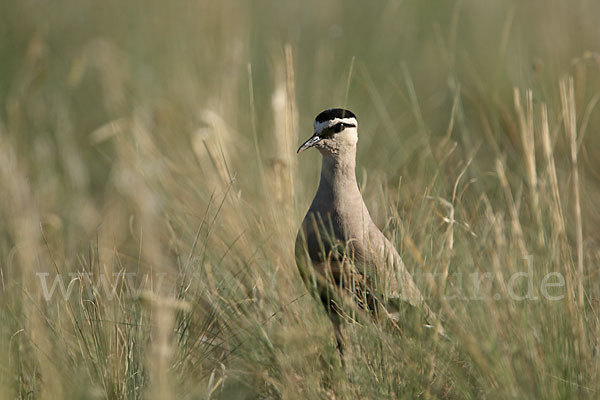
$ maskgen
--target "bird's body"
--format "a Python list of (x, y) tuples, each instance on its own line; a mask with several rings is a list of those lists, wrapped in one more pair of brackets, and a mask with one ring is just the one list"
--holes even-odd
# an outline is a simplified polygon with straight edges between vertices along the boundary
[(356, 117), (349, 110), (332, 109), (321, 112), (315, 121), (315, 134), (297, 151), (300, 152), (309, 147), (317, 147), (322, 155), (322, 165), (320, 181), (317, 191), (298, 233), (296, 241), (296, 261), (301, 274), (308, 287), (318, 293), (328, 311), (336, 329), (339, 347), (342, 341), (339, 325), (344, 313), (343, 301), (351, 299), (376, 316), (381, 315), (397, 318), (396, 312), (404, 304), (421, 307), (426, 316), (432, 315), (395, 248), (373, 222), (358, 187), (355, 174), (355, 160), (358, 137)]

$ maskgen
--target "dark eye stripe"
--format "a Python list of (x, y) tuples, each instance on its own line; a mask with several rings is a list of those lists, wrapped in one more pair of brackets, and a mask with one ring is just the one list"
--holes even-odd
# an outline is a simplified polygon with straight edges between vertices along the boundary
[(339, 122), (328, 129), (336, 133), (342, 132), (341, 131), (348, 127), (356, 127), (354, 126), (356, 125), (347, 123), (341, 122)]
[(322, 138), (328, 138), (332, 136), (333, 134), (338, 133), (345, 129), (345, 128), (352, 127), (356, 127), (356, 125), (351, 123), (341, 122), (339, 122), (334, 125), (330, 127), (326, 128), (325, 128), (318, 134)]

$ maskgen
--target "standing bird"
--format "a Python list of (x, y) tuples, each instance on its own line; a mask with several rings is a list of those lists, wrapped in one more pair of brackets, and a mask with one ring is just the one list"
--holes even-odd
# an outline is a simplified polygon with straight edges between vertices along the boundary
[(420, 309), (430, 324), (436, 318), (427, 305), (394, 247), (373, 222), (358, 188), (355, 173), (355, 162), (358, 138), (358, 123), (355, 114), (348, 110), (336, 108), (323, 111), (315, 118), (313, 135), (298, 149), (297, 154), (313, 146), (322, 154), (322, 163), (320, 181), (316, 194), (298, 232), (295, 245), (296, 264), (308, 289), (320, 297), (334, 325), (338, 349), (343, 353), (343, 339), (340, 324), (349, 314), (347, 305), (354, 303), (377, 318), (384, 317), (399, 321), (407, 307)]

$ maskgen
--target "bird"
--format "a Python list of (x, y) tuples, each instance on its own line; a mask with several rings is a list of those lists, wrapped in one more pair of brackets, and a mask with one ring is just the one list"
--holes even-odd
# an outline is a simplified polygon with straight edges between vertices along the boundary
[(429, 324), (434, 323), (436, 316), (427, 305), (395, 248), (374, 223), (365, 204), (357, 183), (355, 171), (358, 137), (358, 119), (352, 111), (341, 108), (333, 108), (322, 111), (315, 118), (313, 135), (297, 149), (298, 154), (310, 148), (316, 148), (322, 155), (320, 180), (316, 193), (299, 229), (295, 243), (295, 258), (298, 270), (306, 286), (323, 304), (333, 324), (338, 349), (343, 355), (344, 341), (341, 326), (345, 320), (353, 318), (347, 304), (355, 304), (376, 319), (384, 318), (394, 321), (401, 321), (403, 309), (419, 308)]

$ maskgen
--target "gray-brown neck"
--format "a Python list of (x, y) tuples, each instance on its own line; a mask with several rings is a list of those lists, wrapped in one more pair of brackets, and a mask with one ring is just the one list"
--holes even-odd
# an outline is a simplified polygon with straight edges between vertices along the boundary
[(326, 153), (322, 153), (322, 164), (320, 181), (315, 198), (319, 204), (313, 204), (321, 208), (334, 208), (346, 206), (355, 206), (357, 201), (362, 203), (362, 198), (358, 188), (355, 172), (355, 148), (354, 151), (334, 155)]

